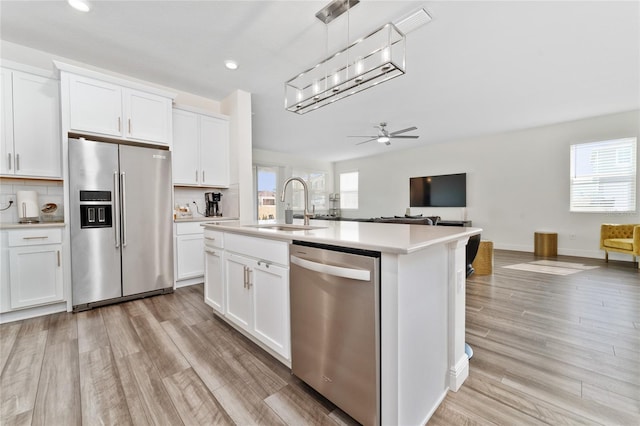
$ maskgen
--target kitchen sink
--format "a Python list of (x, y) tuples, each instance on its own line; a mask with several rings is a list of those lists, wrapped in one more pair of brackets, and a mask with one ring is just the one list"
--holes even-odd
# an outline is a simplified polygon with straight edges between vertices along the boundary
[(318, 226), (301, 225), (277, 224), (264, 224), (262, 225), (245, 225), (246, 227), (250, 227), (264, 229), (269, 229), (281, 231), (298, 231), (309, 230), (322, 229), (326, 229), (326, 227)]

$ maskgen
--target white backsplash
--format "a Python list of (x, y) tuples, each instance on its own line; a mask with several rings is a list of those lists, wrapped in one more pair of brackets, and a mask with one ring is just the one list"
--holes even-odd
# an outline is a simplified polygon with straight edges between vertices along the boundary
[(7, 223), (18, 223), (18, 208), (16, 204), (16, 195), (17, 191), (36, 191), (38, 194), (38, 202), (40, 209), (47, 203), (54, 203), (58, 205), (58, 211), (54, 214), (57, 216), (63, 216), (63, 183), (59, 181), (31, 180), (30, 179), (0, 179), (0, 209), (4, 209), (9, 205), (9, 201), (13, 200), (11, 207), (6, 210), (0, 211), (0, 222)]
[[(234, 184), (227, 189), (196, 188), (184, 187), (174, 187), (174, 205), (184, 206), (188, 206), (194, 217), (204, 217), (205, 211), (205, 204), (204, 193), (209, 192), (220, 192), (222, 195), (219, 207), (221, 212), (224, 217), (239, 217), (239, 196), (238, 185)], [(193, 201), (196, 202), (195, 206)]]

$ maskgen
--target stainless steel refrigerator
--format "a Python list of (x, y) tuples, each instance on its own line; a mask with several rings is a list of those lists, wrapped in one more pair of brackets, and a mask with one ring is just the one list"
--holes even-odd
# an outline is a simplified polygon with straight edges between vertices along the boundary
[(171, 154), (169, 150), (69, 138), (69, 163), (72, 297), (74, 312), (100, 305), (154, 294), (173, 291), (173, 274)]

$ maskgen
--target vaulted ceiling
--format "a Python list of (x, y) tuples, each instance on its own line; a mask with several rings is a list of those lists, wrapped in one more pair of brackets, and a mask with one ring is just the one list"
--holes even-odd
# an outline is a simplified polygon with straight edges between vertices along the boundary
[[(0, 39), (52, 53), (56, 55), (209, 98), (220, 100), (237, 88), (253, 93), (253, 147), (291, 153), (329, 161), (379, 154), (387, 151), (513, 130), (640, 108), (640, 4), (635, 1), (510, 1), (387, 1), (363, 0), (347, 14), (327, 26), (314, 17), (327, 1), (93, 1), (91, 12), (84, 14), (73, 10), (63, 1), (0, 1)], [(388, 22), (396, 22), (422, 7), (433, 17), (432, 21), (407, 35), (406, 75), (302, 116), (284, 110), (284, 82), (323, 59), (327, 55)], [(345, 136), (375, 132), (372, 126), (382, 121), (388, 122), (390, 131), (416, 125), (420, 139), (395, 141), (389, 146), (372, 142), (356, 147), (357, 140)], [(234, 58), (241, 67), (233, 72), (223, 68), (224, 59)]]

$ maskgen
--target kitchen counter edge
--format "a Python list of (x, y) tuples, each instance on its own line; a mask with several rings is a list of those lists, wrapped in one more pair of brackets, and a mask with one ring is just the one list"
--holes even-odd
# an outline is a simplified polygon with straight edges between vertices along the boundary
[(21, 229), (40, 228), (65, 227), (65, 222), (51, 222), (29, 223), (25, 223), (25, 224), (9, 222), (0, 223), (0, 230), (13, 229)]
[[(482, 233), (482, 229), (473, 227), (439, 227), (424, 225), (414, 225), (379, 223), (364, 223), (356, 225), (375, 234), (375, 229), (370, 225), (404, 227), (414, 227), (415, 233), (421, 235), (415, 240), (408, 242), (375, 242), (375, 236), (361, 239), (357, 241), (346, 239), (341, 239), (338, 232), (333, 235), (322, 235), (324, 230), (330, 228), (339, 228), (342, 222), (335, 222), (333, 226), (318, 229), (295, 231), (282, 231), (258, 227), (254, 224), (248, 223), (237, 224), (213, 223), (205, 223), (201, 225), (206, 229), (235, 233), (244, 235), (290, 242), (294, 240), (323, 244), (377, 251), (386, 253), (401, 254), (408, 254), (422, 250), (430, 246), (448, 243)], [(430, 229), (447, 229), (445, 235), (435, 236), (424, 235)], [(318, 225), (317, 221), (314, 225)]]
[(174, 223), (179, 223), (200, 222), (208, 222), (227, 221), (238, 220), (238, 217), (213, 217), (197, 216), (199, 217), (183, 218), (178, 218), (174, 219)]

